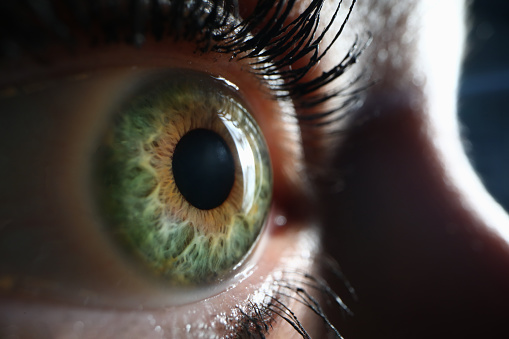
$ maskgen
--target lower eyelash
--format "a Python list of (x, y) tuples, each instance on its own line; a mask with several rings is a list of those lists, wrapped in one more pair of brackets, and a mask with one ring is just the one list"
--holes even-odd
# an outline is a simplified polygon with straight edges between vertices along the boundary
[[(300, 269), (279, 271), (273, 274), (275, 278), (259, 293), (263, 293), (263, 302), (257, 302), (252, 299), (248, 301), (244, 307), (237, 306), (238, 317), (230, 319), (228, 327), (230, 331), (225, 337), (229, 339), (238, 338), (264, 338), (276, 321), (283, 321), (289, 324), (301, 337), (306, 339), (311, 338), (307, 330), (299, 320), (294, 312), (288, 305), (294, 301), (303, 305), (317, 316), (322, 322), (327, 331), (337, 338), (343, 338), (327, 316), (324, 306), (328, 306), (328, 310), (333, 306), (341, 311), (344, 317), (354, 315), (324, 279), (301, 270)], [(355, 292), (341, 272), (337, 263), (331, 258), (326, 258), (321, 265), (321, 271), (326, 275), (337, 276), (351, 295), (355, 300)], [(313, 296), (314, 292), (318, 292), (318, 297)], [(322, 305), (325, 300), (326, 305)]]

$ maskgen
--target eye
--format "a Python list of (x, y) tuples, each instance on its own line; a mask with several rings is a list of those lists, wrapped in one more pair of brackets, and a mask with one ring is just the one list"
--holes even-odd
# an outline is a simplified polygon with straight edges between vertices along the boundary
[[(320, 145), (319, 126), (327, 126), (356, 99), (341, 100), (346, 91), (328, 86), (355, 63), (366, 43), (356, 43), (339, 65), (321, 73), (325, 53), (318, 49), (326, 35), (334, 44), (342, 30), (339, 3), (322, 28), (319, 22), (323, 2), (315, 1), (300, 15), (292, 3), (265, 1), (238, 7), (222, 1), (156, 2), (135, 9), (126, 6), (69, 8), (59, 3), (27, 7), (36, 18), (33, 22), (6, 20), (21, 30), (1, 41), (7, 56), (22, 51), (17, 58), (3, 60), (1, 87), (1, 151), (8, 166), (2, 167), (2, 214), (0, 272), (1, 323), (12, 323), (6, 334), (36, 336), (42, 325), (58, 337), (72, 336), (84, 328), (87, 335), (108, 328), (103, 337), (144, 336), (162, 331), (169, 337), (263, 335), (280, 320), (305, 337), (307, 324), (317, 320), (338, 336), (319, 304), (326, 297), (343, 309), (344, 305), (322, 279), (316, 277), (319, 236), (303, 144), (308, 139)], [(303, 308), (317, 314), (317, 318), (297, 319)], [(23, 17), (26, 5), (14, 5), (8, 9)], [(346, 22), (353, 8), (354, 1), (342, 17)], [(119, 28), (112, 24), (108, 13), (117, 19)], [(41, 25), (52, 32), (39, 34)]]
[[(291, 137), (282, 125), (277, 126), (278, 115), (260, 115), (260, 106), (277, 112), (279, 104), (246, 84), (253, 79), (234, 84), (210, 74), (183, 68), (143, 67), (142, 63), (134, 70), (115, 61), (116, 68), (107, 65), (76, 80), (69, 80), (67, 75), (52, 79), (54, 85), (33, 93), (5, 98), (2, 111), (8, 112), (12, 120), (6, 125), (16, 133), (4, 133), (5, 138), (17, 138), (18, 148), (4, 153), (15, 166), (5, 174), (8, 178), (28, 180), (26, 188), (15, 186), (9, 191), (20, 195), (11, 211), (18, 214), (24, 208), (38, 210), (29, 212), (34, 222), (17, 222), (5, 239), (27, 234), (37, 239), (30, 243), (24, 242), (7, 252), (11, 267), (17, 266), (15, 277), (28, 275), (27, 280), (55, 287), (43, 288), (40, 292), (64, 300), (81, 303), (80, 290), (85, 290), (91, 304), (133, 307), (141, 302), (145, 307), (177, 305), (203, 300), (222, 292), (250, 270), (263, 253), (264, 241), (275, 228), (267, 222), (271, 208), (285, 214), (283, 205), (271, 205), (272, 181), (270, 158), (282, 151), (274, 147), (275, 138)], [(195, 185), (196, 179), (190, 171), (198, 168), (190, 162), (206, 147), (212, 147), (212, 152), (226, 154), (221, 165), (225, 180), (206, 183), (218, 185), (209, 197), (202, 195), (203, 185)], [(280, 165), (276, 165), (274, 173), (279, 185), (298, 188), (282, 175)], [(23, 272), (40, 254), (45, 246), (50, 250), (37, 265), (37, 272)], [(298, 164), (297, 154), (290, 150), (278, 159), (286, 161), (293, 167)], [(234, 63), (219, 73), (229, 78), (241, 72)], [(26, 246), (35, 250), (27, 256), (28, 262), (18, 263)], [(210, 63), (201, 55), (195, 57), (200, 68)], [(144, 51), (138, 51), (134, 61), (148, 57)], [(82, 61), (66, 60), (71, 70)], [(207, 168), (217, 171), (217, 156)], [(251, 93), (257, 100), (244, 100), (244, 93)], [(179, 64), (179, 55), (169, 62), (172, 67)], [(109, 57), (115, 60), (119, 52), (114, 48)], [(272, 124), (272, 131), (258, 127)], [(72, 274), (63, 274), (68, 269), (79, 271)], [(74, 265), (85, 258), (85, 265)], [(219, 63), (215, 60), (209, 70)]]
[(207, 76), (188, 72), (172, 72), (165, 74), (156, 86), (130, 99), (119, 111), (107, 128), (94, 161), (97, 165), (96, 174), (99, 183), (96, 198), (108, 223), (108, 230), (130, 255), (137, 257), (151, 273), (174, 285), (198, 285), (220, 279), (246, 256), (260, 233), (268, 214), (272, 187), (270, 158), (262, 133), (248, 111), (222, 83)]

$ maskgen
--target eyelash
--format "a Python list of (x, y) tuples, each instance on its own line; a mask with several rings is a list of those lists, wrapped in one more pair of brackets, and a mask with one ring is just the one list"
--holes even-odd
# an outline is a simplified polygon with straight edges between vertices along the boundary
[[(105, 43), (119, 42), (122, 35), (126, 42), (141, 47), (149, 32), (156, 40), (161, 40), (167, 35), (176, 40), (194, 41), (201, 52), (212, 52), (230, 55), (234, 58), (247, 59), (252, 66), (252, 71), (266, 86), (274, 99), (290, 101), (298, 112), (296, 116), (300, 123), (319, 127), (342, 118), (359, 99), (364, 86), (352, 87), (362, 77), (357, 77), (347, 88), (336, 88), (327, 92), (322, 90), (353, 66), (362, 52), (370, 44), (370, 35), (364, 40), (357, 38), (345, 57), (334, 67), (311, 79), (306, 78), (310, 72), (323, 58), (342, 33), (356, 2), (352, 1), (344, 20), (323, 52), (319, 52), (318, 45), (330, 30), (337, 17), (342, 4), (340, 0), (333, 15), (323, 31), (318, 32), (318, 25), (324, 0), (315, 0), (295, 19), (286, 25), (296, 0), (259, 0), (253, 12), (241, 22), (233, 0), (196, 0), (185, 5), (183, 1), (175, 2), (126, 0), (116, 2), (116, 6), (108, 8), (92, 4), (87, 13), (85, 4), (79, 1), (65, 2), (69, 6), (65, 25), (51, 8), (51, 2), (40, 2), (47, 6), (35, 7), (34, 2), (26, 2), (39, 25), (23, 27), (13, 18), (26, 17), (26, 8), (17, 7), (18, 14), (5, 19), (4, 23), (13, 28), (8, 31), (13, 35), (0, 37), (0, 58), (12, 56), (17, 48), (33, 55), (35, 59), (44, 60), (33, 47), (45, 47), (34, 42), (56, 40), (67, 46), (71, 53), (75, 42), (70, 32), (76, 29), (94, 33), (91, 43), (99, 44), (102, 38)], [(263, 304), (250, 303), (246, 309), (238, 308), (240, 319), (229, 319), (233, 337), (265, 337), (277, 316), (289, 323), (304, 339), (310, 336), (290, 309), (286, 305), (287, 301), (294, 300), (304, 305), (322, 319), (326, 327), (341, 339), (340, 334), (329, 321), (320, 303), (309, 294), (307, 290), (316, 290), (324, 299), (331, 300), (349, 315), (348, 309), (325, 281), (300, 270), (280, 272), (282, 278), (266, 288)], [(321, 270), (339, 277), (352, 295), (353, 291), (330, 259)], [(322, 109), (322, 105), (339, 96), (348, 97), (331, 109)], [(292, 68), (300, 61), (305, 61), (305, 66)], [(14, 41), (22, 42), (19, 46), (13, 46)], [(81, 27), (75, 27), (74, 21)]]
[[(290, 23), (286, 24), (296, 0), (259, 0), (252, 14), (240, 22), (233, 0), (195, 0), (185, 5), (181, 2), (121, 0), (107, 6), (94, 3), (88, 7), (79, 0), (72, 0), (59, 7), (69, 6), (63, 11), (68, 17), (62, 20), (48, 1), (38, 6), (31, 2), (26, 3), (27, 9), (22, 5), (7, 5), (7, 10), (2, 12), (11, 14), (2, 18), (9, 29), (7, 35), (0, 38), (0, 57), (15, 56), (17, 49), (30, 51), (36, 59), (45, 60), (37, 52), (52, 40), (64, 43), (72, 53), (74, 42), (72, 32), (82, 30), (87, 34), (93, 33), (92, 44), (98, 44), (102, 37), (106, 43), (120, 42), (122, 36), (127, 43), (141, 47), (147, 35), (148, 27), (152, 30), (148, 33), (160, 41), (167, 35), (175, 39), (195, 42), (201, 52), (211, 51), (249, 60), (253, 71), (266, 86), (274, 99), (291, 101), (296, 110), (299, 121), (314, 126), (321, 126), (342, 118), (360, 99), (360, 94), (367, 85), (361, 85), (352, 90), (353, 85), (360, 80), (360, 75), (345, 88), (336, 88), (323, 94), (318, 92), (338, 78), (354, 65), (361, 54), (371, 41), (371, 34), (361, 41), (358, 37), (342, 60), (335, 67), (307, 81), (306, 76), (323, 58), (342, 33), (356, 2), (352, 1), (345, 18), (329, 44), (320, 54), (318, 47), (336, 20), (343, 3), (339, 1), (334, 13), (323, 31), (317, 32), (324, 0), (313, 0), (306, 10)], [(347, 97), (333, 108), (319, 109), (327, 102), (340, 96)], [(27, 13), (34, 15), (38, 24), (29, 27), (25, 20), (18, 20), (14, 18), (27, 18)], [(292, 68), (301, 61), (305, 61), (305, 66)], [(22, 43), (15, 47), (14, 41)]]
[[(330, 287), (326, 281), (299, 269), (275, 272), (280, 275), (279, 280), (274, 280), (265, 293), (264, 301), (261, 307), (255, 303), (248, 303), (249, 310), (237, 309), (243, 318), (235, 324), (235, 338), (265, 338), (264, 334), (268, 332), (275, 320), (276, 315), (289, 324), (303, 338), (307, 339), (311, 338), (309, 334), (293, 312), (285, 303), (295, 301), (303, 305), (314, 313), (322, 320), (325, 327), (337, 338), (343, 338), (337, 329), (329, 320), (320, 300), (313, 296), (308, 290), (316, 290), (319, 294), (319, 298), (326, 298), (328, 307), (338, 307), (344, 316), (352, 316), (353, 314), (339, 296)], [(323, 275), (329, 274), (338, 279), (354, 299), (356, 298), (354, 290), (344, 276), (334, 259), (325, 256), (320, 264)]]

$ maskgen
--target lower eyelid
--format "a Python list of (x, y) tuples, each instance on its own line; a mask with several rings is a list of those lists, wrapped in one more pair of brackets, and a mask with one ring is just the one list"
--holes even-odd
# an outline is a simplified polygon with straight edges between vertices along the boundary
[[(0, 319), (0, 336), (7, 337), (14, 334), (37, 338), (42, 333), (48, 333), (55, 338), (69, 338), (77, 335), (82, 338), (97, 338), (139, 337), (148, 338), (173, 337), (178, 338), (204, 336), (213, 337), (235, 333), (244, 320), (240, 311), (251, 312), (254, 304), (262, 310), (264, 306), (263, 296), (270, 294), (277, 294), (277, 288), (272, 279), (280, 278), (281, 273), (301, 270), (311, 273), (314, 259), (317, 254), (317, 233), (313, 230), (295, 225), (294, 230), (289, 234), (267, 240), (260, 258), (261, 264), (246, 273), (247, 278), (227, 291), (196, 304), (158, 309), (145, 309), (141, 306), (131, 309), (118, 310), (109, 308), (93, 308), (58, 305), (54, 304), (49, 306), (33, 303), (11, 302), (7, 300), (0, 305), (0, 314), (4, 314)], [(4, 327), (2, 321), (9, 325)], [(296, 308), (288, 304), (289, 308)]]

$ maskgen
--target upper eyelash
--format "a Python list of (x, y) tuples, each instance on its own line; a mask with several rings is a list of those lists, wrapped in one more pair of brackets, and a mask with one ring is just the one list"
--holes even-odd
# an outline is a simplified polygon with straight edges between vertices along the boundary
[[(237, 0), (193, 0), (189, 1), (143, 0), (120, 0), (108, 2), (98, 1), (68, 0), (60, 2), (49, 0), (41, 0), (16, 3), (8, 2), (0, 5), (0, 20), (6, 28), (0, 38), (0, 56), (5, 57), (17, 49), (33, 50), (44, 48), (44, 42), (55, 39), (73, 48), (73, 30), (83, 30), (92, 36), (92, 43), (99, 43), (101, 34), (106, 43), (122, 41), (141, 47), (148, 33), (160, 41), (167, 35), (179, 40), (194, 41), (202, 52), (212, 51), (250, 60), (252, 70), (267, 87), (275, 99), (291, 101), (298, 113), (297, 117), (301, 122), (319, 126), (341, 118), (348, 109), (358, 101), (362, 86), (352, 91), (350, 85), (325, 92), (323, 88), (338, 78), (354, 65), (362, 52), (370, 42), (370, 37), (361, 41), (357, 39), (342, 60), (334, 67), (311, 79), (305, 77), (320, 62), (340, 36), (356, 3), (352, 0), (344, 20), (328, 45), (320, 53), (319, 45), (336, 20), (344, 1), (339, 1), (334, 13), (322, 31), (318, 31), (322, 8), (325, 0), (312, 0), (308, 7), (296, 18), (287, 23), (297, 0), (259, 0), (251, 14), (242, 21), (238, 16)], [(346, 97), (332, 108), (323, 109), (325, 103), (340, 96)], [(35, 17), (36, 25), (29, 24), (27, 18), (31, 16)], [(304, 66), (291, 67), (302, 60), (306, 61)]]
[[(211, 48), (217, 51), (229, 53), (235, 55), (242, 54), (241, 58), (251, 59), (254, 71), (260, 78), (269, 77), (279, 78), (284, 81), (269, 86), (278, 99), (289, 99), (299, 113), (297, 117), (302, 121), (324, 123), (323, 119), (345, 109), (345, 103), (350, 103), (357, 100), (358, 96), (353, 95), (349, 100), (344, 101), (342, 105), (326, 111), (322, 111), (315, 109), (333, 98), (344, 93), (345, 89), (336, 89), (328, 93), (321, 93), (321, 89), (338, 78), (355, 63), (362, 52), (369, 42), (369, 38), (363, 43), (356, 41), (347, 54), (335, 67), (309, 80), (305, 80), (306, 75), (320, 62), (341, 35), (357, 0), (353, 0), (347, 11), (346, 17), (331, 41), (325, 48), (323, 52), (319, 52), (319, 45), (336, 20), (343, 1), (340, 0), (330, 20), (322, 31), (318, 33), (318, 25), (324, 0), (313, 0), (307, 8), (296, 18), (289, 23), (285, 24), (296, 2), (295, 0), (282, 0), (275, 2), (271, 0), (259, 0), (252, 14), (226, 34), (220, 34), (218, 40), (227, 42), (219, 42)], [(304, 66), (297, 68), (291, 67), (305, 58), (309, 58)], [(256, 28), (256, 33), (250, 34)], [(272, 10), (273, 16), (269, 17)]]

